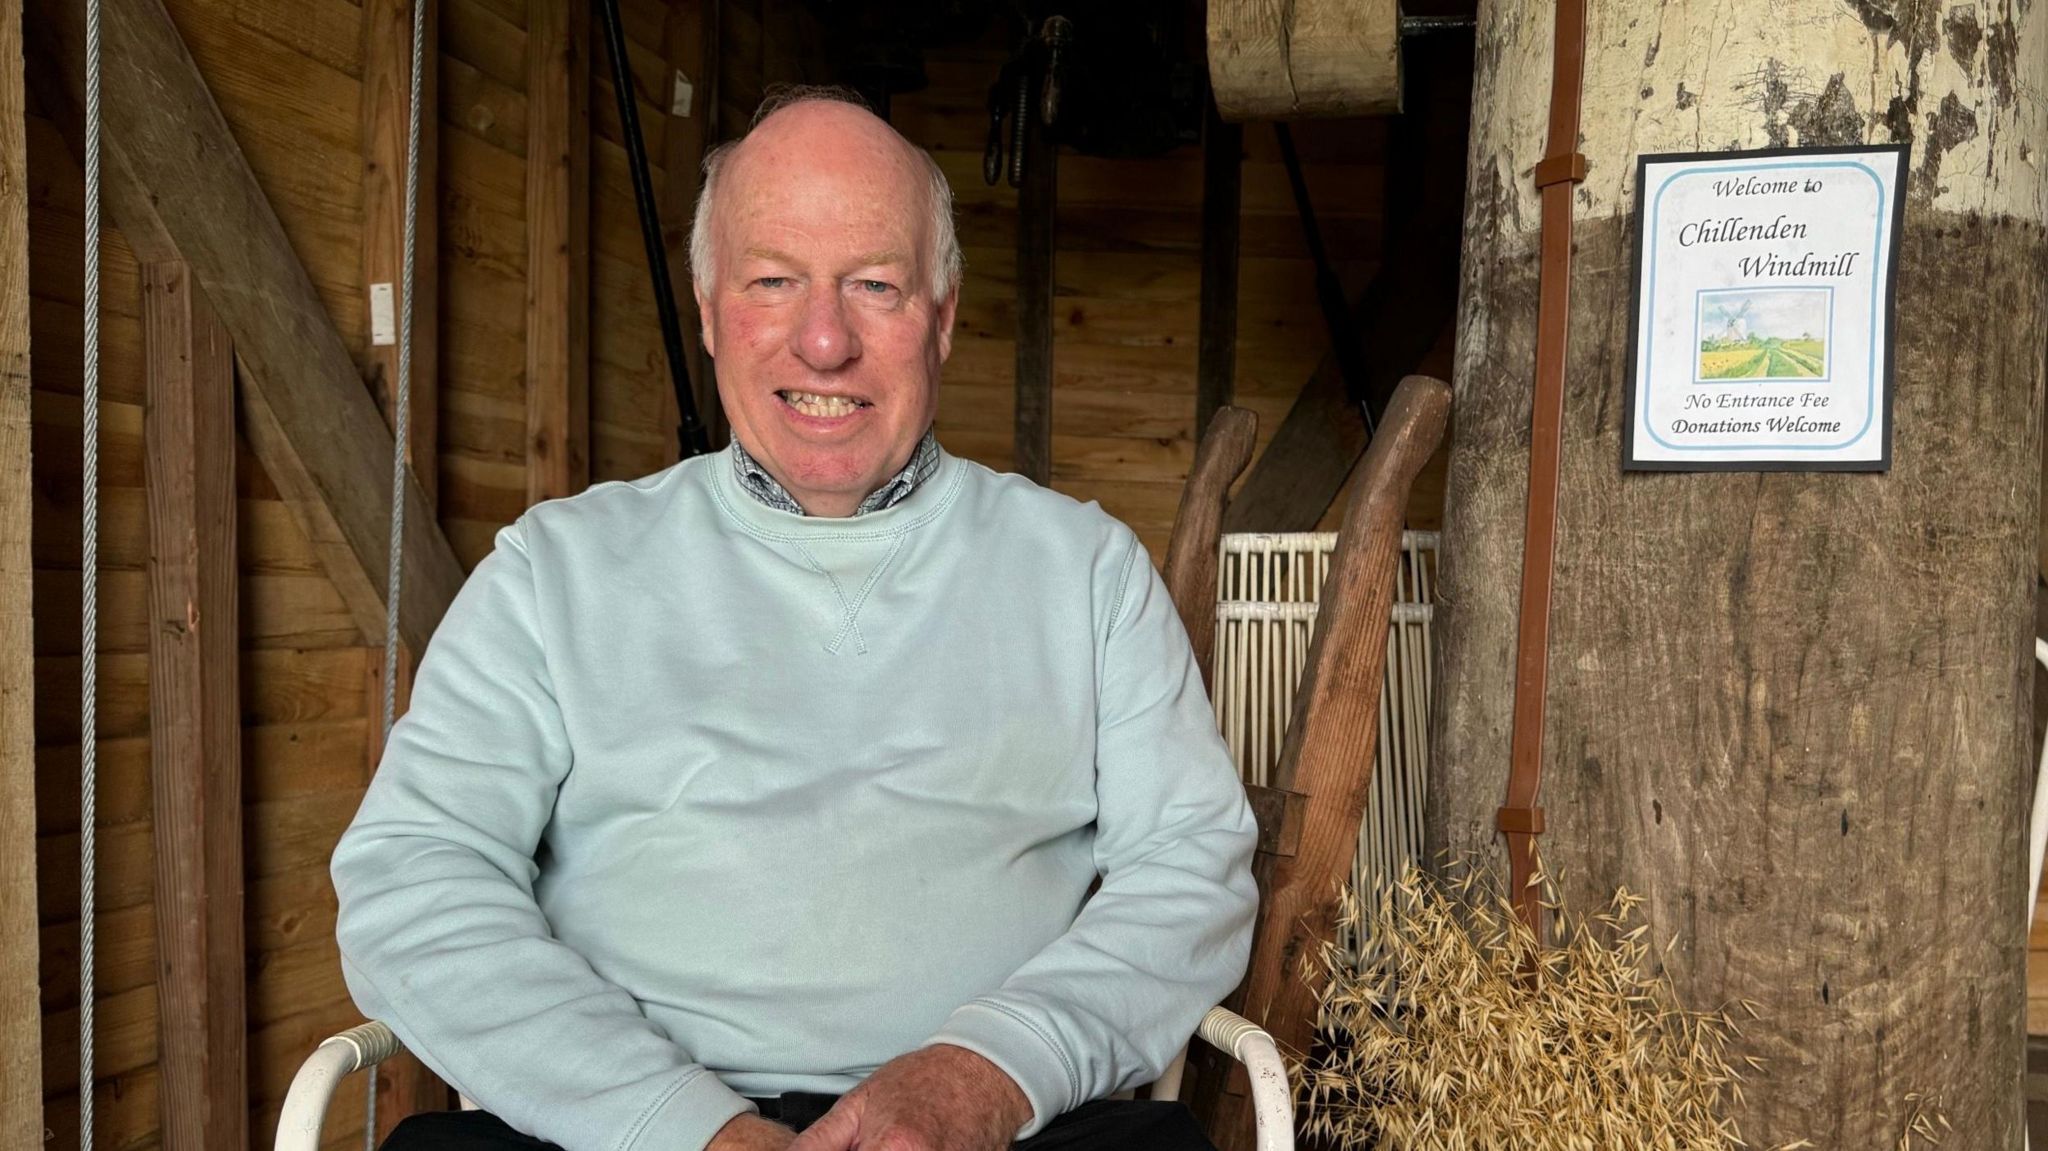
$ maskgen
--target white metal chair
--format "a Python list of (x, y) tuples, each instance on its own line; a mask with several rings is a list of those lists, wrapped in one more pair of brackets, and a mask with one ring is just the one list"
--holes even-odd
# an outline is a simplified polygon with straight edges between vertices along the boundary
[[(397, 1036), (382, 1022), (370, 1021), (326, 1039), (296, 1073), (284, 1102), (275, 1143), (276, 1151), (318, 1151), (326, 1112), (343, 1078), (394, 1056), (402, 1049)], [(1258, 1151), (1293, 1151), (1294, 1110), (1285, 1064), (1270, 1035), (1251, 1022), (1219, 1007), (1209, 1011), (1198, 1027), (1197, 1036), (1246, 1065), (1256, 1105)], [(1177, 1100), (1185, 1055), (1185, 1051), (1149, 1091), (1152, 1099)]]

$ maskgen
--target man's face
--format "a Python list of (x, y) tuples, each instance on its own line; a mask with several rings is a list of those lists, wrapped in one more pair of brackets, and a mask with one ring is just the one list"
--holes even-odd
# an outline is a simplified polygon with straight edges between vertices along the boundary
[(716, 359), (719, 399), (737, 438), (811, 515), (844, 516), (901, 468), (935, 415), (940, 368), (949, 352), (957, 294), (934, 300), (929, 179), (906, 143), (878, 119), (850, 105), (814, 101), (786, 108), (762, 122), (729, 159), (720, 177), (712, 226), (713, 275), (696, 287), (707, 349)]

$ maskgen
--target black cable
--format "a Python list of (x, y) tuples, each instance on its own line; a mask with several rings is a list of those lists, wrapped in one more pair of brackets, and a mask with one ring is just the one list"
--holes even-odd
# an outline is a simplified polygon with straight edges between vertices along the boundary
[(1358, 409), (1369, 433), (1375, 432), (1378, 414), (1367, 390), (1367, 371), (1363, 352), (1340, 281), (1328, 257), (1301, 166), (1288, 126), (1283, 122), (1274, 123), (1283, 162), (1293, 193), (1307, 247), (1314, 266), (1317, 298), (1348, 398)]
[(678, 437), (681, 456), (685, 458), (710, 451), (708, 434), (697, 413), (674, 289), (669, 273), (656, 200), (639, 119), (625, 37), (617, 0), (596, 0), (612, 66), (612, 79), (655, 302), (679, 413)]

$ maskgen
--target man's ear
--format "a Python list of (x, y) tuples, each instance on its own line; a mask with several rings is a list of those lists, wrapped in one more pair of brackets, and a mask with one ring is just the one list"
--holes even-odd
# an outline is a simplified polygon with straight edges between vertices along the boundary
[(949, 357), (953, 340), (953, 331), (956, 320), (960, 289), (957, 283), (939, 304), (936, 319), (939, 328), (938, 337), (939, 360), (943, 364)]
[(713, 327), (710, 311), (702, 287), (693, 281), (692, 289), (699, 317), (701, 345), (705, 355), (715, 358)]

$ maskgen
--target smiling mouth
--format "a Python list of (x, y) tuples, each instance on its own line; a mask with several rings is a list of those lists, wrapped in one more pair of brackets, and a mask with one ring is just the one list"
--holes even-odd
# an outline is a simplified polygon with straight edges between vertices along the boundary
[(868, 402), (844, 396), (827, 395), (793, 390), (782, 390), (775, 393), (782, 401), (800, 414), (815, 418), (832, 418), (848, 416), (859, 410), (873, 406)]

